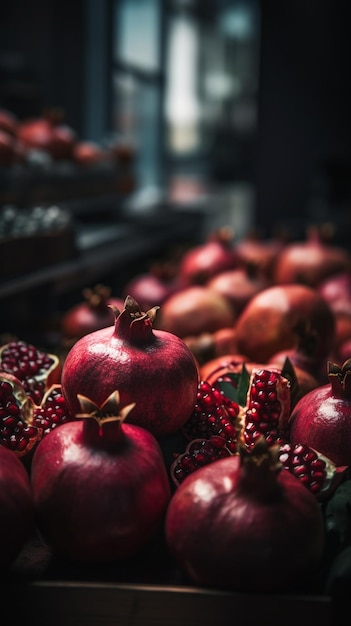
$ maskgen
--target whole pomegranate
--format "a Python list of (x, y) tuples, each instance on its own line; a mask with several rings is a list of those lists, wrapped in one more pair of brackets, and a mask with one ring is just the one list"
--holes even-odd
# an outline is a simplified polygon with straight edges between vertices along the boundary
[(53, 431), (40, 443), (33, 457), (31, 473), (31, 481), (37, 526), (43, 538), (55, 554), (72, 561), (90, 563), (104, 563), (130, 558), (140, 551), (161, 528), (170, 496), (170, 485), (160, 446), (152, 434), (139, 426), (125, 423), (126, 414), (133, 409), (133, 404), (120, 409), (119, 396), (117, 390), (99, 406), (84, 397), (80, 397), (82, 413), (78, 415), (79, 419), (68, 423)]
[(225, 296), (232, 306), (236, 317), (244, 308), (251, 298), (269, 285), (268, 280), (259, 269), (256, 265), (252, 264), (243, 267), (239, 267), (218, 273), (207, 282), (208, 287)]
[(220, 329), (234, 326), (235, 316), (234, 312), (229, 302), (226, 297), (204, 285), (191, 285), (180, 289), (168, 297), (163, 303), (157, 323), (159, 328), (175, 334), (183, 339), (187, 337), (198, 336), (204, 333), (213, 333)]
[[(317, 572), (323, 557), (325, 538), (323, 516), (317, 500), (296, 477), (277, 462), (274, 448), (269, 449), (263, 440), (259, 442), (251, 453), (241, 447), (239, 454), (220, 459), (199, 469), (185, 479), (176, 490), (169, 504), (166, 517), (165, 530), (167, 544), (176, 561), (189, 580), (198, 585), (233, 591), (260, 592), (290, 591), (303, 588)], [(282, 575), (282, 558), (286, 564)]]
[(115, 317), (111, 306), (115, 306), (122, 311), (124, 303), (123, 299), (116, 298), (111, 296), (111, 288), (102, 284), (98, 284), (91, 288), (86, 287), (83, 291), (83, 301), (76, 304), (65, 312), (62, 317), (61, 324), (61, 329), (64, 342), (68, 346), (72, 345), (76, 340), (89, 333), (111, 325), (114, 321)]
[(262, 363), (266, 363), (273, 355), (283, 350), (295, 347), (300, 341), (302, 327), (307, 328), (314, 341), (309, 356), (320, 362), (324, 358), (328, 357), (333, 347), (335, 335), (335, 318), (329, 305), (315, 289), (306, 285), (294, 284), (273, 285), (256, 294), (250, 301), (239, 316), (236, 322), (236, 340), (238, 352), (246, 355), (250, 360)]
[(346, 466), (351, 465), (351, 358), (340, 366), (332, 362), (328, 362), (328, 370), (329, 382), (311, 391), (299, 400), (292, 412), (290, 418), (290, 439), (292, 443), (298, 442), (307, 444), (329, 458), (338, 466)]
[(85, 395), (98, 405), (117, 388), (123, 405), (133, 402), (137, 405), (127, 420), (146, 428), (158, 437), (176, 432), (188, 418), (193, 408), (197, 394), (198, 374), (197, 364), (193, 355), (183, 340), (171, 333), (161, 330), (153, 329), (153, 323), (159, 307), (155, 307), (145, 313), (141, 311), (138, 303), (127, 295), (122, 312), (116, 311), (115, 325), (88, 334), (77, 341), (69, 351), (63, 365), (61, 380), (64, 396), (73, 414), (79, 412), (78, 394)]
[(351, 258), (349, 252), (345, 249), (339, 246), (334, 245), (325, 236), (326, 227), (313, 227), (308, 228), (306, 240), (292, 242), (284, 247), (280, 252), (276, 260), (274, 271), (274, 281), (276, 284), (295, 283), (299, 283), (315, 287), (328, 277), (341, 272), (350, 270)]
[(233, 245), (233, 229), (227, 225), (215, 231), (210, 233), (207, 240), (203, 243), (192, 247), (185, 252), (180, 260), (178, 268), (178, 275), (179, 281), (182, 286), (197, 285), (203, 285), (213, 276), (222, 271), (236, 267), (238, 262), (236, 252)]
[(34, 514), (34, 510), (29, 475), (20, 460), (14, 452), (0, 445), (0, 533), (4, 540), (0, 554), (0, 573), (6, 572), (19, 554), (30, 534), (33, 529)]

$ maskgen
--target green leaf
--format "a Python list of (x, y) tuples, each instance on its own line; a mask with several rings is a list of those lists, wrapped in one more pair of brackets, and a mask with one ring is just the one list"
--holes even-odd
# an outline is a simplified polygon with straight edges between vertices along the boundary
[(244, 364), (243, 364), (241, 372), (238, 373), (226, 372), (225, 376), (226, 380), (222, 381), (216, 383), (219, 388), (224, 394), (227, 397), (241, 406), (245, 406), (246, 404), (247, 393), (250, 379), (250, 375)]

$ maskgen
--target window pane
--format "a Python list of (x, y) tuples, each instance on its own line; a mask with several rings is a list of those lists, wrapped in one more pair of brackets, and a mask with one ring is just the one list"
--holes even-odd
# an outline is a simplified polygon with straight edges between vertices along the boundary
[(159, 133), (159, 121), (160, 94), (157, 86), (139, 81), (132, 76), (116, 72), (113, 83), (114, 93), (115, 129), (118, 136), (131, 142), (135, 148), (137, 157), (136, 170), (137, 185), (140, 187), (160, 184), (160, 166)]
[(119, 0), (116, 4), (116, 11), (115, 20), (116, 25), (115, 34), (115, 60), (134, 65), (140, 68), (154, 71), (159, 69), (160, 65), (159, 43), (160, 39), (160, 15), (159, 0)]

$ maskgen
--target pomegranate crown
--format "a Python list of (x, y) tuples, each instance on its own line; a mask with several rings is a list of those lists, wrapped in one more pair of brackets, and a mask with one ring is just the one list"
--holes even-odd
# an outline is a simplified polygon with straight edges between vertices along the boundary
[(337, 397), (342, 396), (351, 397), (351, 358), (344, 362), (342, 366), (340, 366), (333, 362), (329, 361), (327, 367), (329, 380), (330, 380), (332, 389), (332, 393)]
[(124, 338), (135, 343), (141, 343), (151, 340), (153, 335), (152, 330), (154, 320), (159, 309), (159, 306), (155, 306), (145, 312), (141, 311), (140, 306), (132, 296), (129, 295), (125, 298), (123, 311), (121, 313), (116, 306), (110, 305), (111, 308), (115, 315), (115, 330), (117, 335), (123, 335)]
[(122, 423), (130, 412), (134, 407), (136, 403), (132, 403), (123, 407), (120, 407), (120, 395), (118, 390), (116, 390), (107, 397), (103, 403), (99, 406), (89, 398), (78, 393), (78, 398), (82, 412), (76, 415), (77, 418), (93, 418), (101, 427), (104, 423), (117, 421)]

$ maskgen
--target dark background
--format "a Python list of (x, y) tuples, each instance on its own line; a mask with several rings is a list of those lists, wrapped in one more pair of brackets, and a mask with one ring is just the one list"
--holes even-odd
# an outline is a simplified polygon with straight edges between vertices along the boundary
[[(351, 3), (346, 0), (261, 0), (260, 68), (258, 102), (258, 128), (252, 174), (256, 192), (256, 211), (258, 222), (269, 227), (282, 219), (298, 220), (327, 217), (331, 210), (343, 220), (349, 210), (351, 179), (350, 155), (351, 135), (350, 115), (351, 101), (349, 85), (351, 74)], [(34, 2), (14, 1), (3, 3), (0, 27), (1, 56), (0, 69), (0, 104), (16, 111), (19, 116), (34, 114), (44, 105), (61, 105), (65, 111), (67, 120), (79, 133), (83, 133), (86, 104), (87, 56), (89, 52), (86, 11), (88, 3), (81, 0), (38, 0)], [(215, 11), (216, 2), (205, 2), (199, 5), (208, 11), (208, 4)], [(109, 126), (109, 115), (107, 110), (104, 125)], [(108, 60), (109, 42), (106, 42), (106, 64)]]

